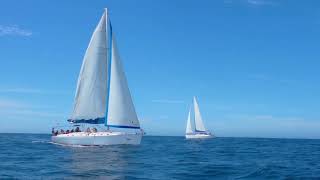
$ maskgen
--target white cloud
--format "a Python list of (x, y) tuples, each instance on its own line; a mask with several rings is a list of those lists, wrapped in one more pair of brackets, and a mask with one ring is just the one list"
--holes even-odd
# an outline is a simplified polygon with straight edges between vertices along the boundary
[(16, 25), (10, 26), (6, 26), (0, 25), (0, 36), (14, 35), (21, 36), (31, 36), (32, 34), (33, 33), (29, 30), (22, 29)]
[(316, 119), (309, 119), (304, 117), (290, 116), (278, 116), (266, 114), (228, 114), (223, 118), (218, 121), (207, 122), (209, 129), (211, 129), (219, 135), (223, 136), (238, 137), (258, 137), (281, 138), (320, 138), (319, 130), (320, 126), (320, 121)]
[(264, 6), (273, 5), (277, 4), (273, 1), (269, 0), (224, 0), (225, 5), (226, 4), (241, 3), (248, 4), (252, 6)]
[(0, 89), (0, 92), (5, 93), (34, 93), (38, 94), (39, 93), (43, 93), (43, 91), (38, 89), (24, 88), (6, 88), (4, 89)]
[(39, 110), (39, 107), (31, 105), (27, 103), (21, 101), (6, 99), (0, 99), (0, 116), (1, 118), (12, 117), (19, 117), (24, 118), (25, 116), (38, 117), (64, 117), (64, 114), (60, 113), (49, 112), (51, 111), (49, 110), (41, 110), (41, 107)]
[(276, 116), (267, 114), (257, 115), (233, 114), (235, 115), (228, 115), (218, 121), (213, 122), (208, 124), (210, 129), (212, 129), (219, 135), (225, 136), (240, 137), (258, 137), (281, 138), (320, 138), (319, 130), (320, 126), (320, 122), (319, 119), (310, 119), (302, 117), (290, 116)]
[(296, 82), (293, 80), (289, 79), (285, 79), (282, 77), (273, 77), (269, 75), (265, 74), (249, 74), (248, 77), (250, 80), (255, 80), (269, 82), (274, 82), (279, 84), (286, 85), (294, 84)]
[(17, 108), (15, 109), (19, 108), (23, 108), (28, 107), (28, 105), (22, 102), (12, 100), (4, 99), (0, 99), (0, 108), (2, 109)]
[(0, 113), (1, 114), (6, 114), (11, 116), (12, 114), (12, 116), (21, 117), (29, 116), (34, 117), (63, 117), (66, 115), (59, 113), (50, 112), (46, 112), (34, 110), (29, 109), (31, 110), (25, 109), (27, 110), (8, 110), (4, 112), (1, 113), (1, 110)]
[(169, 119), (169, 116), (165, 115), (162, 115), (158, 118), (161, 120), (165, 120)]
[(251, 79), (259, 80), (263, 81), (267, 81), (271, 80), (270, 76), (268, 76), (264, 74), (250, 74), (249, 77)]
[(231, 114), (224, 116), (228, 119), (233, 120), (245, 120), (262, 121), (280, 121), (278, 122), (285, 121), (304, 121), (305, 119), (300, 117), (288, 116), (277, 116), (266, 114), (251, 115), (239, 114), (234, 114), (232, 115)]
[(247, 3), (252, 5), (259, 6), (270, 5), (274, 5), (274, 2), (267, 0), (247, 0)]
[(283, 121), (293, 122), (294, 121), (305, 121), (305, 119), (304, 118), (291, 116), (285, 117), (281, 117), (270, 115), (255, 115), (257, 116), (252, 116), (251, 119), (256, 120), (264, 120), (277, 121), (281, 122), (280, 121), (284, 122)]
[(180, 100), (176, 100), (162, 99), (158, 99), (156, 100), (152, 100), (153, 103), (158, 103), (173, 104), (182, 104), (185, 102)]
[(224, 3), (229, 4), (233, 3), (233, 1), (231, 0), (224, 0)]
[(17, 88), (0, 88), (0, 93), (10, 93), (27, 94), (66, 94), (66, 92), (60, 91), (51, 91), (40, 89), (32, 88), (28, 88), (21, 87)]

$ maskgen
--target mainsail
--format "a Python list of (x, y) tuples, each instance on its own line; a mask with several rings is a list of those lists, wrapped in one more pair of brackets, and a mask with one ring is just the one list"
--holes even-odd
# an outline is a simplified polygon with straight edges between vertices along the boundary
[(77, 87), (75, 97), (74, 107), (69, 121), (79, 123), (104, 123), (104, 119), (106, 111), (106, 103), (107, 81), (107, 47), (106, 24), (106, 20), (107, 16), (106, 11), (101, 18), (99, 23), (96, 28), (92, 36), (88, 47), (85, 54), (78, 79)]
[(109, 17), (106, 9), (100, 21), (93, 34), (85, 55), (83, 61), (77, 85), (74, 108), (71, 117), (68, 121), (75, 123), (85, 123), (104, 124), (109, 127), (128, 128), (140, 128), (139, 121), (132, 100), (125, 74), (123, 69), (113, 33)]
[(196, 98), (195, 96), (193, 100), (194, 106), (194, 110), (195, 126), (195, 130), (198, 131), (202, 132), (206, 131), (206, 130), (203, 123), (199, 108)]
[(193, 132), (193, 131), (191, 123), (191, 107), (189, 110), (187, 123), (186, 130), (186, 134), (194, 133)]

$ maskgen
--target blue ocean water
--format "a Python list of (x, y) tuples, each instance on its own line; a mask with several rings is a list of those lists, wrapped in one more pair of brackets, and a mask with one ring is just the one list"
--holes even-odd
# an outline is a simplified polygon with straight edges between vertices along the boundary
[(182, 137), (144, 136), (140, 146), (121, 145), (117, 146), (91, 147), (74, 147), (62, 146), (50, 143), (50, 135), (20, 134), (0, 134), (0, 179), (12, 178), (25, 179), (103, 179), (287, 179), (320, 179), (320, 140), (269, 139), (257, 138), (218, 138), (206, 140), (186, 140)]

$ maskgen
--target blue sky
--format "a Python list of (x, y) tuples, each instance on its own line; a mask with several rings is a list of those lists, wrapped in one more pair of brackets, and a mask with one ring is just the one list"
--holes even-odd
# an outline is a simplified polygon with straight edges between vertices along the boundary
[(173, 0), (151, 1), (147, 0), (133, 1), (121, 1), (117, 0), (99, 1), (79, 0), (81, 1), (2, 0), (0, 6), (0, 132), (30, 132), (47, 133), (55, 122), (64, 122), (70, 114), (72, 107), (75, 87), (83, 56), (93, 31), (105, 7), (109, 9), (120, 52), (137, 112), (143, 128), (150, 134), (159, 135), (184, 135), (188, 110), (193, 96), (197, 96), (204, 121), (208, 129), (218, 136), (226, 136), (320, 138), (320, 113), (319, 108), (320, 96), (319, 69), (320, 45), (320, 2), (313, 0), (304, 1), (248, 0), (219, 0), (187, 1)]

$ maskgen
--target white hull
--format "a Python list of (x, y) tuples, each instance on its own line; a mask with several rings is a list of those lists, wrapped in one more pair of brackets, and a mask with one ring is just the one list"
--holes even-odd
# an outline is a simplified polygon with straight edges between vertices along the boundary
[(190, 135), (185, 135), (186, 139), (203, 139), (214, 138), (214, 136), (213, 135), (205, 134), (188, 134)]
[(52, 142), (59, 144), (66, 145), (73, 145), (94, 146), (111, 145), (130, 144), (135, 145), (139, 145), (141, 141), (142, 135), (141, 133), (135, 133), (113, 132), (101, 132), (93, 133), (79, 132), (75, 132), (77, 133), (61, 134), (56, 136), (52, 136)]

